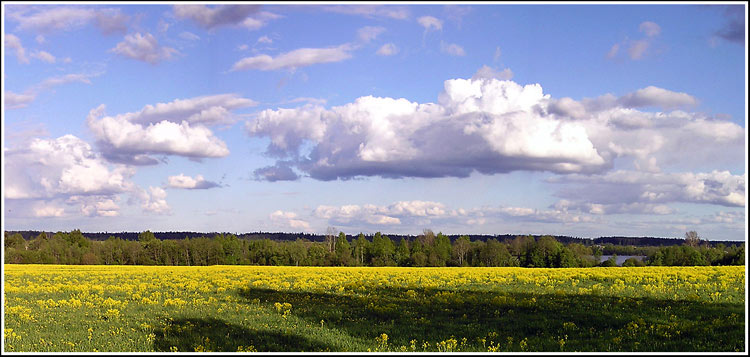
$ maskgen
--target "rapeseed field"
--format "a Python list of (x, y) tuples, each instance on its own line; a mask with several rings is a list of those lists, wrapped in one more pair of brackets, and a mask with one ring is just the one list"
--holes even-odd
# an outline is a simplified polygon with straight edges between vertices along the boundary
[(736, 352), (745, 350), (745, 266), (698, 267), (582, 268), (533, 269), (529, 268), (402, 268), (215, 266), (202, 267), (166, 266), (5, 265), (4, 352), (69, 352), (206, 351), (243, 352), (266, 351), (477, 352), (596, 351), (607, 352), (658, 351), (713, 351)]

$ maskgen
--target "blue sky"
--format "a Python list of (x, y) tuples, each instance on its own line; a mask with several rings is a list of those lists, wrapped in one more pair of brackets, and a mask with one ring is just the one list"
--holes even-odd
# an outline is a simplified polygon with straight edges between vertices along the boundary
[(687, 229), (713, 240), (746, 240), (746, 5), (466, 4), (223, 4), (30, 4), (3, 2), (3, 223), (5, 229), (110, 231), (282, 231), (324, 233), (329, 225), (350, 234), (380, 232), (416, 234), (427, 228), (452, 234), (553, 234), (589, 237), (617, 235), (682, 237)]

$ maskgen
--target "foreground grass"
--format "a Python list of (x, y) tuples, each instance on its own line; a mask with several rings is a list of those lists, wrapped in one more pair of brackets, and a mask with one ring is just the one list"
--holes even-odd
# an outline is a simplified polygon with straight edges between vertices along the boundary
[(208, 267), (169, 267), (5, 265), (5, 351), (323, 351), (718, 351), (733, 352), (745, 349), (745, 267), (669, 267), (558, 269), (492, 268), (349, 268), (212, 266)]

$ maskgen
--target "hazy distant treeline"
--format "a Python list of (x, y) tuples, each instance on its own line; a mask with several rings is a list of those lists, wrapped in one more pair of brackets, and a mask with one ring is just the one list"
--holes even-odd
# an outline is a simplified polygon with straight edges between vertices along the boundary
[(79, 229), (70, 232), (42, 233), (30, 239), (25, 239), (22, 234), (5, 232), (5, 263), (28, 264), (178, 265), (298, 265), (321, 266), (492, 266), (551, 267), (571, 267), (614, 266), (614, 259), (599, 263), (601, 255), (641, 255), (646, 257), (643, 261), (632, 257), (622, 265), (744, 265), (744, 243), (736, 245), (688, 242), (679, 245), (659, 246), (644, 246), (604, 244), (585, 245), (577, 242), (562, 243), (552, 236), (517, 236), (502, 241), (495, 238), (474, 241), (467, 235), (451, 240), (449, 236), (427, 230), (412, 239), (406, 237), (396, 240), (378, 233), (369, 238), (362, 234), (351, 239), (343, 233), (325, 235), (322, 242), (300, 237), (294, 240), (279, 241), (267, 238), (253, 239), (242, 238), (232, 234), (215, 234), (210, 237), (202, 236), (182, 239), (160, 240), (150, 231), (139, 233), (136, 241), (111, 236), (105, 240), (88, 239)]

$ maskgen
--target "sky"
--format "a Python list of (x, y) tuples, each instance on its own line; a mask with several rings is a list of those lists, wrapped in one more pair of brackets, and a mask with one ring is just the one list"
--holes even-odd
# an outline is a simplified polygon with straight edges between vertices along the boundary
[(400, 4), (162, 3), (3, 3), (3, 229), (92, 232), (150, 231), (246, 232), (269, 231), (325, 233), (329, 225), (348, 234), (367, 233), (419, 234), (425, 229), (451, 234), (547, 234), (583, 237), (618, 236), (682, 237), (691, 229), (707, 240), (747, 240), (747, 75), (746, 4), (520, 4), (464, 3)]

